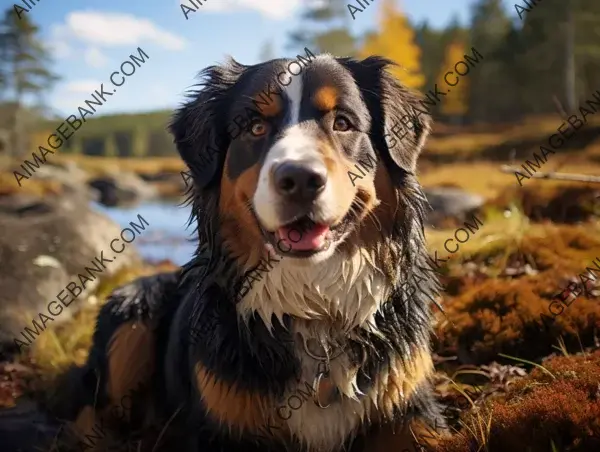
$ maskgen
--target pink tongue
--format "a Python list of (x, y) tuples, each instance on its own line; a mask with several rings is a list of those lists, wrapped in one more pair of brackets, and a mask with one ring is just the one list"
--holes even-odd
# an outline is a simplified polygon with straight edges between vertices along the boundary
[(314, 250), (323, 246), (326, 236), (329, 231), (329, 226), (316, 224), (308, 228), (280, 227), (276, 233), (284, 244), (282, 250), (284, 251), (290, 247), (294, 250)]

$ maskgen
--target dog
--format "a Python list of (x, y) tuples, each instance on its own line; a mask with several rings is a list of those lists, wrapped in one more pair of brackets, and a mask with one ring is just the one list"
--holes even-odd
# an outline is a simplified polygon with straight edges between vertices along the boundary
[[(71, 406), (62, 415), (73, 420), (77, 439), (94, 450), (110, 450), (107, 437), (119, 444), (138, 440), (141, 450), (215, 451), (338, 451), (417, 450), (419, 433), (442, 422), (432, 383), (434, 369), (430, 347), (432, 306), (440, 292), (437, 278), (427, 272), (423, 219), (428, 205), (416, 177), (416, 162), (431, 129), (431, 116), (418, 110), (419, 98), (386, 71), (394, 62), (375, 56), (361, 60), (313, 54), (303, 66), (282, 58), (247, 67), (233, 60), (203, 70), (200, 81), (174, 115), (169, 129), (192, 178), (189, 197), (198, 243), (194, 258), (178, 271), (140, 279), (116, 290), (100, 311), (88, 362), (70, 373)], [(404, 291), (405, 282), (419, 274), (424, 282), (418, 294)], [(389, 127), (402, 121), (407, 131), (400, 140), (389, 141)]]

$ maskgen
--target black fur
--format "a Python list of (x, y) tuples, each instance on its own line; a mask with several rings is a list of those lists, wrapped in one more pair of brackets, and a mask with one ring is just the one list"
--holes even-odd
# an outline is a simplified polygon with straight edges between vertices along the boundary
[[(274, 329), (270, 333), (258, 315), (246, 325), (239, 322), (235, 309), (236, 295), (244, 275), (224, 247), (219, 231), (218, 190), (226, 149), (231, 139), (226, 130), (236, 84), (249, 79), (261, 66), (248, 67), (232, 61), (223, 67), (214, 66), (205, 70), (203, 88), (191, 93), (189, 102), (177, 111), (170, 127), (182, 157), (190, 169), (194, 182), (191, 198), (193, 220), (196, 224), (199, 242), (196, 256), (179, 272), (142, 279), (116, 291), (100, 313), (93, 345), (84, 375), (79, 406), (89, 404), (95, 397), (96, 386), (100, 387), (99, 405), (107, 403), (103, 384), (107, 366), (106, 346), (119, 325), (133, 318), (141, 320), (156, 319), (158, 344), (156, 355), (159, 365), (153, 380), (152, 406), (159, 422), (166, 422), (176, 414), (161, 442), (162, 450), (215, 452), (228, 450), (245, 451), (300, 451), (299, 444), (280, 444), (268, 438), (238, 437), (206, 416), (195, 383), (194, 366), (199, 362), (222, 380), (254, 392), (280, 396), (291, 381), (299, 381), (301, 368), (288, 329), (290, 318), (285, 318), (283, 326), (274, 320)], [(431, 318), (430, 306), (439, 289), (438, 281), (426, 272), (423, 219), (427, 203), (414, 174), (417, 157), (429, 127), (429, 117), (415, 117), (412, 132), (406, 140), (389, 150), (384, 137), (386, 126), (397, 120), (416, 105), (417, 99), (384, 71), (391, 62), (373, 56), (361, 62), (346, 58), (336, 60), (351, 73), (360, 89), (371, 116), (370, 139), (396, 185), (400, 205), (393, 228), (384, 239), (390, 244), (390, 261), (381, 263), (403, 269), (385, 308), (374, 319), (383, 336), (377, 336), (364, 330), (357, 330), (349, 349), (351, 359), (361, 365), (358, 381), (361, 390), (367, 391), (377, 374), (388, 365), (391, 357), (408, 358), (410, 346), (429, 347)], [(416, 416), (439, 426), (441, 418), (429, 384), (424, 384), (390, 422), (399, 425)], [(339, 446), (359, 451), (378, 426), (366, 424), (358, 435)], [(427, 280), (418, 293), (408, 298), (402, 285), (416, 275)], [(218, 150), (217, 157), (207, 160), (200, 157), (210, 152), (209, 147)]]

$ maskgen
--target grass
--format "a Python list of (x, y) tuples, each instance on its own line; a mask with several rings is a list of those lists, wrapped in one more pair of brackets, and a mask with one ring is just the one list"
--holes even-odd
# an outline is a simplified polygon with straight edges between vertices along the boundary
[(52, 379), (65, 370), (72, 364), (82, 365), (86, 360), (92, 341), (92, 337), (97, 314), (100, 308), (114, 289), (139, 277), (172, 269), (176, 267), (166, 264), (158, 267), (145, 266), (138, 268), (125, 269), (113, 277), (102, 280), (95, 292), (84, 303), (85, 307), (75, 314), (72, 319), (57, 326), (50, 326), (36, 339), (29, 356), (40, 370)]
[[(450, 164), (440, 164), (434, 167), (427, 165), (419, 173), (418, 179), (424, 187), (438, 187), (445, 186), (456, 187), (482, 196), (487, 200), (493, 199), (508, 188), (522, 189), (513, 173), (501, 173), (500, 168), (501, 162), (496, 163), (490, 162), (461, 162)], [(559, 159), (551, 160), (555, 156), (551, 156), (546, 164), (540, 168), (539, 172), (550, 172), (554, 170), (561, 172), (569, 172), (590, 175), (600, 175), (600, 163), (596, 162), (577, 161), (571, 157), (569, 161), (565, 156), (565, 164), (561, 165)], [(525, 179), (521, 182), (526, 186), (541, 190), (550, 189), (556, 187), (579, 186), (579, 183), (550, 180)], [(518, 166), (524, 162), (520, 161), (514, 166)]]
[[(485, 215), (476, 215), (483, 222), (483, 226), (479, 225), (479, 229), (470, 235), (467, 242), (459, 244), (454, 241), (460, 247), (456, 252), (456, 256), (461, 262), (466, 260), (474, 254), (492, 254), (502, 250), (507, 251), (518, 248), (526, 232), (532, 228), (528, 219), (518, 209), (514, 208), (506, 212), (500, 212), (496, 210), (488, 210)], [(456, 228), (448, 229), (432, 229), (426, 231), (427, 246), (431, 253), (437, 250), (439, 255), (446, 254), (444, 244), (449, 238), (453, 238)], [(473, 224), (472, 220), (468, 219), (469, 224)]]
[(556, 379), (556, 375), (555, 377), (549, 370), (542, 366), (538, 364), (531, 361), (511, 356), (501, 353), (497, 355), (510, 359), (527, 364), (534, 366), (538, 368), (549, 375), (554, 379)]
[[(433, 155), (445, 155), (457, 157), (466, 157), (475, 158), (489, 147), (505, 144), (524, 142), (535, 142), (538, 146), (547, 143), (548, 137), (557, 132), (558, 127), (565, 121), (557, 115), (555, 116), (533, 116), (525, 118), (519, 123), (490, 126), (439, 127), (444, 133), (437, 133), (438, 127), (434, 124), (432, 136), (425, 147), (424, 156)], [(600, 117), (590, 117), (584, 127), (594, 127), (600, 125)]]
[(170, 172), (179, 173), (187, 168), (179, 156), (169, 157), (157, 157), (123, 158), (96, 157), (77, 155), (58, 155), (55, 161), (59, 162), (74, 161), (83, 169), (91, 175), (95, 176), (122, 171), (132, 172), (138, 174), (154, 174), (162, 172)]
[[(558, 407), (549, 414), (544, 411), (545, 400), (533, 400), (531, 394), (550, 395), (558, 399), (550, 401), (559, 407), (560, 384), (567, 384), (571, 360), (576, 358), (567, 351), (578, 343), (584, 357), (591, 338), (583, 334), (592, 322), (594, 300), (577, 299), (558, 320), (562, 329), (547, 345), (547, 354), (557, 351), (565, 361), (554, 367), (539, 363), (545, 354), (527, 358), (512, 356), (535, 348), (538, 334), (535, 330), (525, 344), (521, 344), (525, 330), (519, 327), (538, 315), (538, 309), (546, 309), (545, 296), (557, 291), (563, 279), (579, 272), (589, 264), (598, 248), (592, 239), (600, 233), (600, 223), (596, 220), (577, 226), (556, 225), (546, 221), (534, 222), (524, 213), (519, 196), (522, 191), (513, 175), (499, 172), (500, 161), (458, 161), (467, 157), (477, 159), (490, 147), (505, 146), (520, 141), (544, 143), (562, 122), (558, 117), (527, 118), (519, 124), (488, 127), (472, 126), (461, 129), (445, 126), (430, 141), (424, 153), (458, 160), (434, 165), (426, 158), (421, 165), (419, 179), (425, 187), (452, 185), (483, 196), (489, 202), (478, 216), (485, 223), (456, 251), (448, 265), (448, 286), (453, 293), (443, 295), (450, 319), (455, 319), (459, 329), (444, 334), (459, 336), (469, 329), (485, 337), (469, 336), (460, 345), (468, 350), (487, 344), (514, 345), (516, 351), (496, 354), (491, 347), (487, 363), (499, 356), (532, 365), (531, 379), (504, 403), (497, 405), (481, 396), (471, 398), (467, 392), (473, 386), (452, 379), (487, 376), (474, 365), (471, 370), (447, 370), (445, 389), (452, 380), (452, 391), (465, 397), (471, 408), (462, 413), (455, 436), (454, 446), (441, 446), (440, 452), (476, 451), (499, 451), (497, 438), (510, 438), (510, 429), (533, 420), (545, 428), (554, 424), (544, 424), (550, 415), (563, 416)], [(49, 328), (40, 336), (28, 357), (51, 379), (72, 363), (81, 364), (86, 359), (98, 310), (112, 289), (136, 277), (159, 269), (132, 269), (123, 273), (116, 279), (104, 281), (97, 290), (91, 304), (63, 325)], [(51, 156), (59, 163), (72, 159), (93, 176), (119, 170), (141, 173), (178, 172), (186, 168), (178, 157), (121, 159), (64, 155)], [(600, 174), (600, 143), (596, 140), (583, 149), (550, 156), (542, 171), (580, 172), (586, 174)], [(0, 195), (28, 190), (40, 194), (61, 190), (56, 184), (36, 180), (35, 176), (24, 183), (22, 191), (9, 170), (0, 173)], [(444, 242), (454, 236), (455, 228), (426, 230), (428, 249), (445, 259)], [(543, 194), (578, 184), (553, 181), (525, 180), (523, 184)], [(538, 274), (507, 276), (506, 269), (528, 263)], [(535, 450), (564, 450), (563, 445), (555, 437), (544, 437), (540, 441), (544, 447)], [(574, 427), (592, 425), (574, 402), (572, 410)], [(579, 364), (577, 377), (589, 385), (594, 376), (585, 374)], [(524, 400), (537, 411), (530, 416), (518, 405)], [(519, 303), (511, 303), (513, 292), (532, 297)], [(572, 426), (567, 414), (556, 421)], [(518, 439), (525, 445), (530, 438), (520, 432)], [(462, 357), (458, 350), (453, 352), (457, 357), (456, 365), (460, 366)], [(505, 195), (510, 202), (498, 203), (497, 198)], [(600, 124), (600, 118), (593, 118), (594, 124)], [(586, 399), (577, 391), (578, 400)], [(490, 378), (485, 387), (494, 385)], [(511, 416), (513, 411), (522, 417)]]

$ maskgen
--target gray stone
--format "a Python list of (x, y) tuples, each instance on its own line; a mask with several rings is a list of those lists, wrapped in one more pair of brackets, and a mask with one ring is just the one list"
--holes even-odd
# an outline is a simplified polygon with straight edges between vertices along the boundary
[(428, 216), (427, 222), (435, 226), (445, 219), (454, 218), (462, 221), (466, 215), (482, 206), (485, 200), (482, 196), (475, 194), (469, 193), (461, 189), (453, 187), (436, 187), (432, 188), (425, 188), (424, 192), (433, 210)]
[[(40, 198), (22, 195), (0, 197), (0, 310), (0, 344), (13, 343), (15, 337), (25, 340), (19, 335), (25, 327), (35, 330), (31, 320), (35, 319), (39, 322), (38, 312), (51, 317), (47, 305), (72, 281), (80, 285), (77, 273), (86, 273), (83, 267), (94, 267), (93, 260), (104, 252), (104, 259), (115, 259), (106, 263), (101, 274), (95, 274), (95, 279), (86, 283), (86, 289), (52, 321), (47, 321), (46, 326), (54, 325), (69, 318), (85, 304), (88, 296), (102, 278), (113, 275), (123, 268), (140, 262), (134, 243), (128, 244), (120, 255), (110, 249), (110, 241), (120, 236), (121, 228), (111, 220), (90, 208), (80, 197), (60, 195)], [(65, 291), (69, 296), (67, 303), (72, 299), (71, 294)]]
[(157, 191), (154, 187), (135, 174), (126, 172), (119, 173), (95, 178), (89, 181), (88, 185), (100, 193), (99, 202), (107, 206), (123, 206), (135, 204), (139, 202), (153, 198), (157, 196)]

